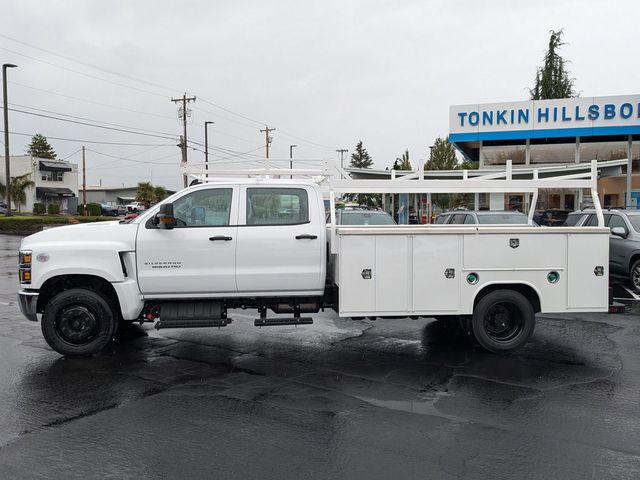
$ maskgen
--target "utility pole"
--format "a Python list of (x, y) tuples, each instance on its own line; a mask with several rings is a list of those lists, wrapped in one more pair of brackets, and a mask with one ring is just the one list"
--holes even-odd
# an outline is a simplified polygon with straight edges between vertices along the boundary
[(205, 175), (208, 180), (208, 128), (207, 128), (209, 124), (213, 124), (216, 122), (210, 121), (205, 121), (204, 123), (205, 135), (205, 171), (207, 172)]
[(272, 137), (269, 136), (269, 132), (277, 130), (274, 128), (270, 128), (266, 125), (265, 128), (260, 130), (260, 132), (264, 132), (265, 134), (265, 139), (266, 161), (266, 168), (269, 169), (269, 147), (272, 140)]
[(87, 216), (87, 212), (86, 191), (86, 171), (85, 150), (85, 146), (82, 146), (82, 154), (83, 176), (83, 216)]
[[(182, 166), (186, 168), (187, 162), (187, 118), (188, 114), (187, 107), (188, 102), (195, 101), (197, 97), (187, 97), (185, 92), (182, 98), (174, 99), (172, 97), (171, 101), (175, 103), (182, 102), (182, 106), (179, 115), (183, 122), (183, 136), (181, 144), (182, 156)], [(187, 176), (184, 172), (183, 177), (184, 187), (187, 188)]]
[(348, 149), (339, 149), (335, 151), (339, 153), (340, 153), (340, 162), (341, 168), (344, 168), (344, 154), (348, 152)]
[(5, 155), (6, 183), (6, 199), (7, 209), (6, 216), (11, 216), (11, 188), (10, 165), (9, 136), (8, 113), (7, 78), (6, 76), (7, 68), (14, 68), (18, 65), (10, 64), (2, 64), (3, 86), (3, 99), (4, 121), (4, 133)]
[[(293, 170), (293, 163), (292, 158), (293, 148), (297, 147), (299, 145), (290, 145), (290, 169)], [(290, 175), (291, 180), (292, 179), (292, 175)]]

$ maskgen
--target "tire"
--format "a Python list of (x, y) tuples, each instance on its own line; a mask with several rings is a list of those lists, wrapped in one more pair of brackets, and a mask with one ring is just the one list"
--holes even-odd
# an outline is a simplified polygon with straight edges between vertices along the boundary
[(474, 310), (472, 321), (473, 334), (480, 345), (487, 350), (496, 353), (504, 353), (512, 351), (526, 343), (533, 333), (535, 325), (535, 314), (534, 309), (530, 302), (521, 294), (512, 290), (496, 290), (488, 294), (479, 301)]
[(630, 270), (629, 277), (630, 284), (635, 293), (640, 293), (640, 260), (636, 260), (631, 266)]
[(87, 289), (77, 288), (64, 291), (54, 296), (47, 305), (42, 318), (41, 327), (45, 339), (52, 349), (65, 356), (87, 356), (100, 352), (113, 340), (118, 324), (118, 320), (108, 300), (98, 293)]

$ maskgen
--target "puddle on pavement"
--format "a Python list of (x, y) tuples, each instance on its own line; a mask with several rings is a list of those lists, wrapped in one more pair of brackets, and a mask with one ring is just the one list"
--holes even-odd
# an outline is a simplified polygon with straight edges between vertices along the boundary
[(359, 396), (355, 396), (355, 398), (375, 406), (392, 410), (406, 412), (416, 414), (432, 416), (443, 418), (457, 422), (466, 422), (467, 419), (443, 413), (435, 407), (435, 402), (437, 402), (440, 396), (448, 395), (444, 393), (439, 393), (433, 399), (421, 401), (395, 400), (383, 400), (372, 398)]

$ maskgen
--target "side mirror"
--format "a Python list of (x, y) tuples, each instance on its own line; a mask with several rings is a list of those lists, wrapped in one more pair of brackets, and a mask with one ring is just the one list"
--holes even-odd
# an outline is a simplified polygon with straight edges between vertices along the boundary
[(159, 211), (156, 215), (154, 219), (154, 223), (158, 228), (163, 229), (173, 229), (176, 224), (176, 220), (174, 216), (172, 203), (165, 203), (160, 206)]
[(612, 228), (611, 229), (611, 234), (622, 238), (626, 238), (627, 237), (627, 233), (625, 229), (622, 227), (614, 227)]

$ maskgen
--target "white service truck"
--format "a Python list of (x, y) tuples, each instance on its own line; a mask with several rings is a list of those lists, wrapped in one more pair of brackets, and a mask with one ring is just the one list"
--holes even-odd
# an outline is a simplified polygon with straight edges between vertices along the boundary
[[(302, 316), (327, 308), (335, 309), (341, 317), (376, 317), (421, 316), (463, 319), (482, 346), (493, 352), (511, 351), (526, 342), (533, 332), (536, 313), (606, 312), (608, 307), (608, 228), (604, 228), (594, 183), (597, 173), (593, 167), (590, 180), (572, 178), (563, 184), (549, 180), (501, 180), (477, 178), (463, 180), (338, 181), (328, 189), (314, 181), (265, 178), (220, 180), (192, 186), (176, 193), (130, 222), (105, 222), (59, 227), (31, 235), (22, 240), (19, 255), (19, 306), (26, 319), (40, 321), (44, 337), (52, 348), (63, 355), (90, 355), (109, 345), (121, 321), (156, 322), (156, 328), (219, 327), (229, 325), (228, 308), (257, 308), (255, 326), (312, 324), (312, 318)], [(576, 228), (540, 227), (532, 225), (479, 225), (341, 226), (335, 224), (335, 197), (342, 192), (476, 191), (532, 193), (534, 206), (538, 188), (568, 187), (592, 189), (601, 226)], [(324, 196), (330, 196), (332, 224), (326, 225)], [(268, 311), (286, 315), (268, 316)]]

